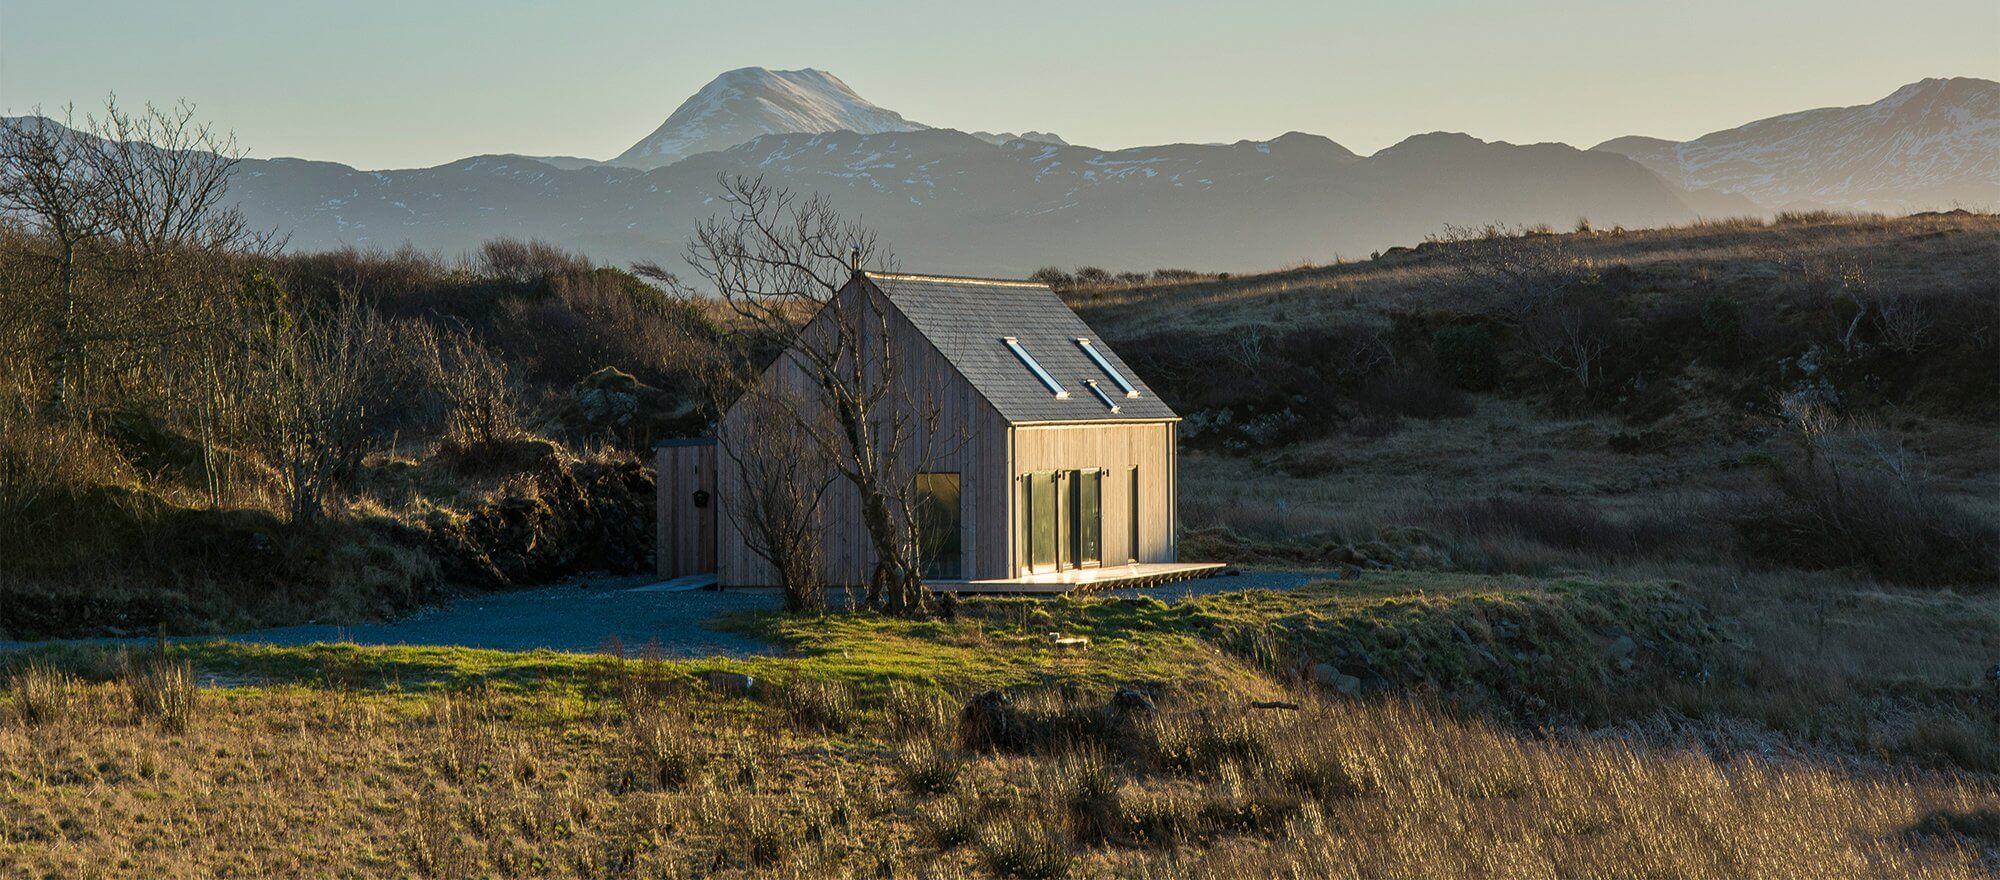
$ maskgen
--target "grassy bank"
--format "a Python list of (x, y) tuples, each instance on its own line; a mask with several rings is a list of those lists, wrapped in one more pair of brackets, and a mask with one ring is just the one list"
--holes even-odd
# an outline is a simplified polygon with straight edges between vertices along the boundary
[[(281, 648), (198, 642), (133, 653), (76, 645), (12, 658), (0, 729), (0, 872), (37, 876), (799, 876), (1237, 877), (1292, 873), (1314, 876), (1982, 876), (2000, 862), (2000, 782), (1906, 762), (1779, 758), (1652, 733), (1641, 723), (1520, 726), (1507, 713), (1541, 698), (1567, 717), (1637, 708), (1606, 696), (1675, 677), (1665, 646), (1686, 645), (1721, 670), (1729, 647), (1684, 590), (1665, 584), (1381, 574), (1296, 594), (1222, 594), (1185, 600), (967, 601), (951, 619), (909, 623), (866, 616), (745, 616), (728, 624), (783, 641), (790, 655), (737, 661), (666, 661), (538, 652), (334, 645)], [(1313, 673), (1318, 664), (1374, 674), (1394, 686), (1351, 697)], [(1087, 647), (1057, 647), (1050, 633), (1089, 638)], [(1538, 653), (1498, 657), (1517, 638)], [(1480, 651), (1495, 654), (1496, 669), (1475, 668)]]

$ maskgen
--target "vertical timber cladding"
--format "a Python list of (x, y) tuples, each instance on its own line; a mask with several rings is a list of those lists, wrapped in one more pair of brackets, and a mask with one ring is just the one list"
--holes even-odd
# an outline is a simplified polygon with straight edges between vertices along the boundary
[(656, 489), (658, 501), (656, 537), (658, 575), (666, 579), (717, 571), (717, 512), (720, 505), (716, 490), (717, 448), (713, 439), (704, 439), (664, 442), (656, 450)]
[[(1108, 422), (1014, 426), (1011, 446), (1014, 458), (1011, 479), (1015, 524), (1013, 539), (1016, 575), (1029, 573), (1020, 566), (1030, 549), (1021, 540), (1029, 524), (1019, 518), (1032, 515), (1023, 502), (1033, 474), (1095, 468), (1102, 472), (1098, 508), (1102, 517), (1099, 555), (1109, 565), (1131, 560), (1150, 563), (1175, 561), (1174, 422)], [(1132, 480), (1138, 478), (1136, 511), (1139, 517), (1136, 530), (1133, 523)]]
[[(1007, 547), (1005, 438), (1008, 429), (1005, 420), (902, 314), (884, 301), (890, 352), (897, 362), (895, 398), (914, 403), (937, 418), (917, 419), (912, 444), (928, 448), (921, 471), (960, 474), (961, 573), (967, 579), (1007, 577), (1010, 558), (999, 549)], [(874, 566), (874, 553), (862, 513), (859, 493), (844, 480), (836, 480), (822, 503), (823, 575), (833, 585), (865, 586)], [(742, 502), (727, 492), (721, 527), (719, 582), (724, 586), (774, 586), (775, 578), (768, 564), (754, 553), (733, 525), (725, 505)], [(793, 382), (797, 387), (812, 387), (795, 361), (780, 357), (759, 381)], [(850, 285), (835, 299), (838, 306), (865, 311), (864, 287)], [(718, 430), (724, 443), (743, 429), (746, 419), (733, 409), (722, 418)], [(722, 455), (728, 485), (740, 485), (737, 466), (729, 455)], [(871, 315), (862, 321), (872, 351), (879, 324)], [(802, 334), (831, 317), (823, 311)]]

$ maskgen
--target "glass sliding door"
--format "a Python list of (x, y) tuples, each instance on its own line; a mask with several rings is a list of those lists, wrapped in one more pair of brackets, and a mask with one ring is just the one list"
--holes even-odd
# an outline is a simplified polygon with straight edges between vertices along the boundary
[(1069, 470), (1033, 472), (1021, 475), (1020, 514), (1022, 568), (1024, 573), (1038, 573), (1101, 565), (1103, 555), (1103, 471), (1099, 469), (1073, 469)]

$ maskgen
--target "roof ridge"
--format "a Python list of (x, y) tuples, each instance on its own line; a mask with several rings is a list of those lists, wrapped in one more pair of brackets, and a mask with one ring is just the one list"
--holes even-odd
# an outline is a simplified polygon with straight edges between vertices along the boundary
[(1046, 289), (1053, 290), (1048, 283), (1016, 279), (1000, 279), (966, 276), (953, 276), (911, 273), (864, 271), (865, 275), (871, 278), (889, 280), (927, 281), (933, 282), (1013, 286)]

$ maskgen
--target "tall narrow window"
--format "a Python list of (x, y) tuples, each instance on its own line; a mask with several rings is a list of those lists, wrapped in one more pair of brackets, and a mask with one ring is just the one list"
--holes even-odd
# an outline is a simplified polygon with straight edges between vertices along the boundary
[(1053, 570), (1057, 564), (1056, 541), (1057, 534), (1056, 485), (1054, 472), (1025, 473), (1022, 478), (1022, 492), (1023, 508), (1021, 512), (1023, 569), (1030, 572)]
[(962, 578), (961, 500), (960, 473), (918, 473), (916, 485), (916, 511), (918, 544), (925, 578), (947, 580)]
[(1075, 342), (1084, 352), (1112, 381), (1120, 390), (1125, 397), (1138, 397), (1140, 392), (1096, 349), (1088, 338), (1078, 337)]
[(1017, 337), (1003, 337), (1002, 341), (1009, 349), (1057, 399), (1067, 399), (1068, 393), (1020, 344)]
[(1140, 513), (1139, 468), (1133, 465), (1129, 470), (1127, 483), (1128, 489), (1128, 529), (1129, 533), (1128, 552), (1128, 561), (1137, 562), (1139, 558), (1140, 536)]

